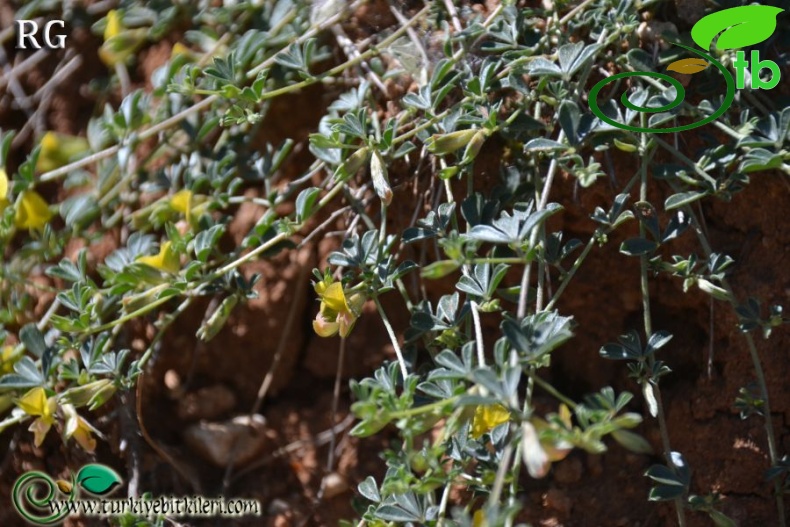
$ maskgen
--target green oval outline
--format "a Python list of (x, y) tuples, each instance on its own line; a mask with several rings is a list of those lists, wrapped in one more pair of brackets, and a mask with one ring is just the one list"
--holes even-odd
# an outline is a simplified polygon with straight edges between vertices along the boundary
[[(703, 126), (713, 121), (725, 113), (733, 103), (735, 95), (735, 80), (725, 66), (708, 54), (680, 43), (670, 42), (671, 44), (676, 45), (708, 60), (721, 72), (727, 85), (727, 90), (724, 101), (718, 110), (703, 120), (685, 125), (667, 128), (653, 128), (633, 126), (618, 122), (605, 115), (600, 108), (597, 101), (598, 95), (604, 86), (619, 79), (635, 76), (646, 76), (668, 80), (664, 77), (669, 77), (671, 84), (677, 88), (676, 80), (664, 74), (655, 72), (625, 72), (613, 75), (599, 82), (591, 89), (588, 99), (589, 106), (594, 114), (603, 121), (617, 128), (629, 131), (643, 133), (671, 133), (685, 131)], [(670, 109), (682, 103), (685, 97), (685, 91), (681, 88), (671, 104), (675, 104)], [(643, 111), (635, 105), (628, 106), (630, 102), (621, 101), (628, 107), (636, 111)], [(659, 111), (651, 109), (649, 111)], [(627, 99), (624, 94), (623, 98)]]

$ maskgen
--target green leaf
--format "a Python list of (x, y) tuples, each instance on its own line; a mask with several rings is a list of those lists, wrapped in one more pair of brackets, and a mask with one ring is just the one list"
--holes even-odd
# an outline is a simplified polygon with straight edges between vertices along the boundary
[(620, 250), (621, 253), (631, 256), (638, 256), (652, 253), (654, 251), (658, 248), (659, 244), (656, 242), (642, 238), (633, 238), (624, 241), (621, 245)]
[(692, 29), (691, 36), (698, 45), (705, 50), (709, 50), (716, 36), (721, 34), (715, 46), (720, 50), (734, 49), (753, 45), (762, 42), (770, 37), (776, 29), (776, 17), (783, 9), (771, 6), (755, 5), (750, 5), (723, 10), (713, 13), (699, 20)]
[(88, 464), (81, 468), (77, 475), (76, 481), (83, 489), (92, 494), (100, 496), (108, 494), (118, 485), (122, 483), (121, 477), (113, 470), (105, 465), (97, 464)]
[(641, 435), (625, 430), (617, 430), (612, 432), (612, 437), (621, 445), (625, 448), (633, 452), (643, 454), (651, 454), (653, 451), (649, 443)]
[(434, 262), (422, 269), (420, 273), (421, 277), (432, 280), (441, 278), (453, 272), (458, 269), (459, 263), (453, 260), (442, 260), (440, 261)]
[(648, 497), (649, 501), (669, 501), (683, 496), (685, 489), (681, 486), (676, 486), (663, 485), (652, 488)]
[(656, 482), (665, 485), (684, 487), (684, 483), (675, 472), (667, 466), (663, 465), (653, 465), (643, 474)]
[(368, 476), (367, 478), (358, 485), (358, 490), (363, 496), (369, 500), (377, 503), (381, 501), (381, 496), (378, 490), (375, 480), (372, 476)]
[(374, 515), (382, 520), (400, 522), (420, 522), (421, 517), (396, 505), (382, 505), (375, 511)]
[(311, 217), (314, 205), (320, 193), (320, 189), (316, 187), (311, 187), (301, 191), (296, 200), (296, 221), (300, 223)]
[(38, 329), (35, 324), (31, 323), (24, 326), (20, 332), (20, 338), (26, 349), (32, 353), (37, 357), (42, 357), (46, 351), (47, 347), (42, 333)]
[(737, 522), (736, 522), (721, 512), (714, 510), (707, 512), (714, 523), (718, 527), (737, 527)]
[(199, 261), (205, 263), (212, 250), (216, 247), (219, 240), (225, 231), (225, 227), (222, 225), (216, 225), (205, 231), (202, 231), (196, 236), (194, 250)]
[(665, 210), (670, 210), (678, 208), (698, 200), (707, 194), (705, 191), (690, 191), (676, 194), (670, 196), (666, 199), (664, 204)]

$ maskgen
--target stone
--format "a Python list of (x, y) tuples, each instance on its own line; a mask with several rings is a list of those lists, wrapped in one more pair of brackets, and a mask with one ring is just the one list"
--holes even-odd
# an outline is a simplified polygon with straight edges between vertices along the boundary
[(257, 414), (251, 417), (247, 415), (238, 416), (227, 421), (217, 422), (201, 421), (186, 428), (184, 432), (184, 439), (188, 447), (198, 455), (218, 467), (225, 467), (231, 464), (235, 467), (239, 467), (251, 461), (262, 453), (268, 441), (266, 434), (265, 418)]

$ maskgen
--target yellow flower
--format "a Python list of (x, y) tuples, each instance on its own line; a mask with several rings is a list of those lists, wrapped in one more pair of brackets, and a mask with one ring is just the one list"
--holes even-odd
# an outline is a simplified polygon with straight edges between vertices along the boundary
[(170, 241), (162, 243), (159, 253), (155, 255), (145, 256), (140, 256), (135, 260), (138, 262), (168, 273), (177, 273), (180, 269), (180, 260), (177, 254), (172, 250)]
[(3, 346), (0, 352), (0, 374), (4, 374), (13, 373), (14, 369), (13, 366), (19, 359), (21, 355), (14, 356), (14, 346)]
[(37, 416), (28, 430), (34, 433), (34, 443), (36, 447), (40, 446), (49, 430), (54, 422), (54, 416), (57, 408), (57, 404), (54, 397), (47, 398), (44, 388), (40, 387), (36, 387), (27, 392), (22, 398), (17, 401), (17, 406), (30, 416)]
[(206, 196), (193, 194), (190, 190), (184, 189), (173, 195), (170, 199), (170, 206), (176, 211), (185, 215), (187, 222), (192, 225), (193, 220), (206, 210), (208, 203), (205, 202)]
[(49, 209), (46, 201), (36, 192), (32, 190), (23, 191), (17, 204), (15, 216), (15, 224), (18, 228), (27, 229), (41, 229), (49, 222), (53, 215)]
[(171, 59), (182, 56), (188, 60), (194, 60), (196, 54), (189, 48), (183, 44), (179, 42), (174, 44), (171, 50)]
[(488, 523), (483, 509), (478, 509), (473, 515), (472, 527), (487, 527)]
[(184, 189), (174, 194), (170, 200), (171, 206), (177, 211), (189, 215), (192, 205), (192, 201), (193, 193), (189, 190)]
[(338, 333), (345, 338), (351, 331), (364, 303), (365, 299), (361, 293), (355, 293), (348, 298), (340, 282), (332, 282), (330, 277), (316, 284), (315, 289), (321, 300), (320, 310), (313, 323), (314, 330), (320, 337), (329, 337)]
[(145, 39), (147, 34), (147, 30), (143, 28), (133, 29), (128, 29), (123, 26), (119, 12), (116, 10), (110, 10), (107, 15), (107, 19), (103, 37), (105, 42), (99, 50), (99, 55), (102, 61), (108, 66), (113, 67), (117, 64), (126, 62), (135, 52)]
[(95, 449), (96, 445), (96, 441), (92, 434), (98, 432), (90, 423), (80, 416), (72, 405), (67, 404), (62, 407), (66, 418), (64, 432), (64, 436), (66, 440), (73, 437), (85, 451), (92, 453)]
[(508, 410), (500, 404), (477, 406), (473, 420), (471, 432), (472, 437), (476, 439), (480, 437), (485, 433), (490, 432), (493, 428), (510, 420), (510, 414)]
[(118, 36), (121, 32), (122, 26), (121, 27), (120, 17), (117, 10), (110, 10), (107, 14), (107, 21), (104, 32), (103, 37), (105, 41), (109, 40), (114, 37)]
[(0, 168), (0, 213), (10, 204), (7, 198), (8, 192), (8, 183), (9, 183), (6, 171), (2, 168)]
[(49, 131), (42, 136), (40, 143), (41, 148), (39, 154), (36, 165), (37, 172), (44, 172), (51, 171), (66, 165), (76, 156), (86, 153), (91, 149), (87, 139), (80, 137)]

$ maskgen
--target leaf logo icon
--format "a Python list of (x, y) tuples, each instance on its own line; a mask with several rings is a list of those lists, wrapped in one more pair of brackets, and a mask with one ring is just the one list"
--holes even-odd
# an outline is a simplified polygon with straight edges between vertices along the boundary
[(122, 483), (121, 477), (113, 470), (106, 466), (98, 464), (89, 464), (80, 469), (77, 475), (76, 481), (79, 486), (91, 494), (101, 496), (108, 494), (118, 485)]
[(696, 44), (706, 50), (711, 49), (714, 38), (720, 34), (715, 46), (720, 50), (740, 48), (756, 44), (768, 39), (776, 29), (776, 18), (783, 9), (771, 6), (755, 5), (750, 5), (723, 10), (706, 16), (698, 21), (692, 29), (691, 35)]
[(670, 64), (667, 68), (667, 70), (685, 74), (692, 74), (700, 72), (707, 68), (709, 64), (706, 60), (699, 58), (689, 58), (676, 61)]

